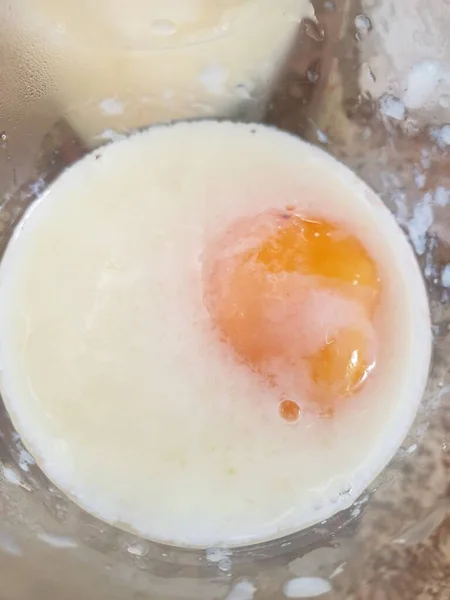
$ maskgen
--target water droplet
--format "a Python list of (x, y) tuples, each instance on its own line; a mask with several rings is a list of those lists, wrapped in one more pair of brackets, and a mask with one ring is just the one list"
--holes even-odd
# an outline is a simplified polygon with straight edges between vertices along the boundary
[(61, 521), (65, 520), (67, 516), (68, 510), (68, 504), (64, 502), (56, 502), (54, 506), (54, 513), (56, 518)]
[(231, 555), (231, 551), (229, 549), (219, 548), (208, 548), (205, 552), (206, 556), (206, 560), (212, 563), (219, 563), (220, 561), (228, 559)]
[(299, 577), (287, 581), (283, 587), (283, 593), (288, 598), (312, 598), (321, 596), (332, 591), (332, 587), (328, 580), (316, 577)]
[(320, 78), (320, 74), (317, 68), (318, 64), (313, 64), (315, 65), (312, 65), (307, 69), (306, 74), (307, 78), (310, 83), (314, 84), (318, 82)]
[(128, 546), (127, 551), (131, 554), (138, 557), (142, 557), (146, 555), (148, 552), (148, 547), (143, 544), (138, 543)]
[(312, 39), (317, 42), (323, 42), (325, 37), (325, 33), (323, 28), (319, 24), (319, 23), (314, 21), (310, 19), (304, 19), (303, 24), (306, 35)]
[(319, 129), (318, 129), (316, 134), (317, 136), (318, 141), (323, 144), (327, 144), (329, 140), (327, 135), (323, 130)]
[(360, 14), (355, 17), (354, 22), (355, 26), (358, 31), (359, 35), (365, 35), (371, 31), (372, 31), (372, 25), (371, 21), (367, 15), (361, 14)]
[(228, 572), (231, 570), (232, 566), (232, 562), (230, 558), (225, 558), (221, 560), (220, 560), (218, 564), (218, 568), (223, 572)]
[(171, 35), (175, 33), (177, 29), (175, 23), (167, 19), (157, 19), (152, 22), (151, 27), (151, 32), (155, 35), (164, 36)]

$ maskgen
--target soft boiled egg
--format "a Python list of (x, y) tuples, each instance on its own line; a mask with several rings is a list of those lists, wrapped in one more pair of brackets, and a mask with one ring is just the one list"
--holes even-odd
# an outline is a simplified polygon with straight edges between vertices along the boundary
[(187, 122), (151, 128), (88, 155), (61, 175), (26, 213), (9, 244), (0, 267), (0, 359), (2, 395), (15, 426), (46, 475), (84, 509), (106, 521), (161, 542), (199, 547), (255, 543), (297, 531), (348, 507), (388, 463), (409, 430), (427, 382), (431, 342), (429, 312), (423, 281), (411, 248), (381, 200), (349, 170), (322, 151), (288, 134), (264, 126), (219, 122)]

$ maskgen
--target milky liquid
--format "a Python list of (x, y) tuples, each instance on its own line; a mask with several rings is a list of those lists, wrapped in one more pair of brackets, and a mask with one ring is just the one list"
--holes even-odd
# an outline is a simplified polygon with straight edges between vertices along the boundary
[[(262, 126), (206, 122), (157, 127), (96, 151), (66, 171), (29, 210), (10, 243), (0, 269), (0, 361), (2, 394), (11, 416), (26, 445), (51, 480), (91, 514), (155, 540), (190, 546), (236, 545), (264, 540), (308, 526), (350, 505), (387, 463), (410, 427), (427, 379), (430, 351), (430, 323), (424, 287), (412, 251), (385, 206), (361, 181), (323, 152), (291, 136)], [(275, 390), (266, 386), (219, 341), (204, 303), (201, 277), (203, 250), (236, 219), (288, 204), (295, 203), (298, 210), (339, 221), (362, 240), (377, 263), (383, 286), (382, 309), (377, 327), (380, 348), (375, 376), (329, 420), (307, 412), (293, 425), (280, 418)]]
[(260, 119), (275, 80), (293, 43), (303, 17), (313, 17), (314, 13), (309, 0), (154, 0), (129, 0), (125, 3), (113, 3), (109, 0), (81, 0), (77, 2), (56, 0), (16, 0), (8, 15), (7, 37), (18, 38), (18, 52), (33, 56), (36, 66), (33, 79), (41, 80), (57, 110), (74, 128), (88, 145), (95, 146), (117, 133), (159, 122), (184, 118), (232, 116), (249, 119)]

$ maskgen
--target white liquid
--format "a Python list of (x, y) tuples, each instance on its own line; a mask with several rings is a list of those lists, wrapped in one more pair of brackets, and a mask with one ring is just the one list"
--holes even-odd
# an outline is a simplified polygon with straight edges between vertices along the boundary
[[(411, 249), (385, 206), (357, 177), (320, 150), (286, 134), (262, 126), (204, 122), (158, 127), (98, 150), (66, 171), (27, 213), (9, 246), (0, 267), (0, 362), (2, 395), (25, 444), (51, 479), (85, 509), (107, 521), (130, 528), (151, 539), (195, 546), (232, 545), (265, 540), (315, 523), (350, 505), (387, 463), (410, 427), (427, 379), (430, 351), (430, 323), (424, 287)], [(206, 244), (238, 218), (285, 205), (296, 202), (299, 210), (341, 221), (362, 240), (376, 261), (383, 283), (383, 313), (378, 326), (380, 349), (376, 373), (366, 387), (330, 420), (305, 413), (295, 425), (280, 419), (275, 391), (266, 387), (218, 341), (202, 300), (201, 258)]]
[(242, 118), (255, 119), (260, 117), (276, 77), (292, 45), (302, 18), (315, 16), (309, 0), (171, 0), (128, 0), (124, 3), (115, 3), (108, 0), (17, 0), (8, 14), (8, 36), (20, 40), (19, 50), (37, 63), (33, 79), (41, 79), (61, 116), (67, 119), (89, 145), (99, 144), (111, 135), (110, 131), (121, 132), (153, 123), (184, 118), (238, 115)]

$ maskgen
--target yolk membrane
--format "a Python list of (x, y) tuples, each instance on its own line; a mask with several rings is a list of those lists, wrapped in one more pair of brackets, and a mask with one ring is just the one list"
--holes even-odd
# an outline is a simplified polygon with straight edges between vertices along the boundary
[[(376, 363), (373, 335), (373, 318), (382, 291), (376, 265), (360, 241), (340, 226), (324, 220), (299, 216), (289, 207), (283, 212), (272, 211), (235, 222), (218, 241), (208, 248), (204, 257), (204, 298), (211, 317), (223, 340), (232, 347), (239, 360), (264, 377), (269, 384), (279, 387), (282, 395), (296, 395), (300, 402), (309, 401), (324, 415), (332, 415), (338, 401), (352, 395), (365, 383)], [(337, 300), (344, 301), (349, 308), (344, 318), (340, 313), (331, 317), (337, 322), (335, 327), (320, 327), (321, 312)], [(316, 291), (331, 299), (312, 315), (305, 309)], [(292, 405), (287, 419), (292, 418)]]

